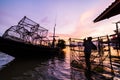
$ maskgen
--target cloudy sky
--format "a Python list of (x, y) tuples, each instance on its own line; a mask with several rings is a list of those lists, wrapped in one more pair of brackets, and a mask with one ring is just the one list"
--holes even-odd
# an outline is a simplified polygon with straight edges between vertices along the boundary
[(2, 35), (6, 29), (7, 29), (13, 25), (17, 25), (18, 22), (25, 16), (26, 16), (34, 21), (38, 23), (45, 28), (49, 30), (49, 33), (53, 33), (53, 28), (56, 22), (56, 34), (59, 34), (60, 36), (64, 35), (67, 37), (73, 37), (82, 38), (90, 36), (100, 36), (112, 34), (115, 29), (115, 24), (112, 23), (120, 20), (120, 15), (115, 16), (109, 19), (105, 20), (95, 23), (93, 21), (96, 17), (104, 11), (110, 4), (116, 0), (0, 0), (0, 34)]

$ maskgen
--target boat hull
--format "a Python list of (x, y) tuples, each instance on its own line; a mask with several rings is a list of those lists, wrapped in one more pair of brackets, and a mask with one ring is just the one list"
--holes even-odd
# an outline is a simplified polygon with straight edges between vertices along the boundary
[(60, 50), (58, 49), (60, 48), (54, 48), (47, 46), (41, 46), (30, 44), (25, 43), (21, 42), (19, 42), (12, 40), (1, 37), (0, 38), (0, 51), (8, 54), (15, 57), (19, 58), (23, 57), (22, 58), (26, 57), (24, 58), (31, 57), (48, 57), (58, 55)]

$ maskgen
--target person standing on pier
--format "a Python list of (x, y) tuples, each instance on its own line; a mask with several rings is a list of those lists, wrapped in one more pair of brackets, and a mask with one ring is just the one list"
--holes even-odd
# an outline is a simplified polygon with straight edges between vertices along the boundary
[(85, 60), (86, 66), (86, 70), (85, 74), (88, 79), (88, 80), (92, 80), (91, 77), (91, 65), (90, 58), (92, 49), (94, 49), (94, 50), (98, 48), (93, 44), (92, 39), (92, 37), (88, 37), (86, 41), (86, 39), (84, 39), (83, 47), (84, 45), (84, 50)]

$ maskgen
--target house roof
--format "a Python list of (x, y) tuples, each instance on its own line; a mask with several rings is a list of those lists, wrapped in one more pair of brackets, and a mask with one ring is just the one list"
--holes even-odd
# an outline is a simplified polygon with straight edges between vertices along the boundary
[(115, 0), (115, 2), (114, 2), (107, 8), (106, 9), (106, 10), (101, 13), (94, 21), (95, 22), (101, 21), (102, 20), (107, 19), (113, 16), (120, 14), (120, 0)]

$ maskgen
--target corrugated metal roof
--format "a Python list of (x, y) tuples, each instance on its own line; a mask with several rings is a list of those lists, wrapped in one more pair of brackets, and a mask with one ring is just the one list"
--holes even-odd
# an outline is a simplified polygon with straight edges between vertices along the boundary
[(104, 12), (100, 14), (94, 21), (95, 22), (101, 21), (102, 20), (107, 19), (113, 16), (120, 14), (120, 0), (117, 0), (111, 4), (105, 11), (102, 11)]

